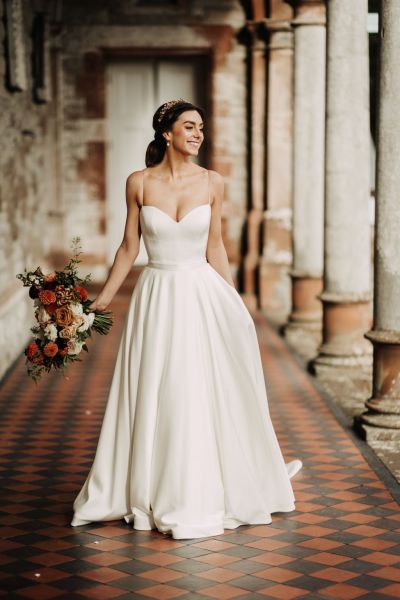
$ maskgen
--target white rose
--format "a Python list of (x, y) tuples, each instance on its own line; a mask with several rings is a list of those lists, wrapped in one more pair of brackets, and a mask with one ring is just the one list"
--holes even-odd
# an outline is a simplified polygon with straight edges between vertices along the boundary
[(38, 308), (37, 308), (35, 312), (37, 320), (38, 320), (40, 324), (48, 323), (51, 319), (51, 317), (47, 312), (43, 306), (42, 306)]
[(83, 314), (83, 309), (82, 304), (78, 303), (73, 303), (69, 305), (69, 307), (73, 315), (77, 317)]
[(96, 313), (92, 312), (87, 315), (89, 320), (89, 326), (91, 327), (93, 324), (95, 318), (95, 314)]
[(90, 326), (88, 315), (84, 314), (82, 316), (83, 321), (81, 325), (78, 327), (77, 331), (82, 332), (87, 330)]
[(49, 322), (44, 329), (44, 336), (54, 342), (57, 339), (58, 335), (57, 327), (53, 324)]
[(68, 350), (68, 354), (73, 355), (79, 354), (82, 350), (83, 342), (81, 342), (74, 340), (69, 340), (67, 346)]

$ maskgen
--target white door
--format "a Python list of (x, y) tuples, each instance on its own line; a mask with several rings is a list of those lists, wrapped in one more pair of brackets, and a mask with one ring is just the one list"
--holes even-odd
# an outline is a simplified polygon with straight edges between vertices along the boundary
[[(134, 171), (143, 169), (146, 149), (154, 134), (152, 127), (152, 118), (155, 111), (163, 102), (181, 97), (194, 103), (198, 102), (196, 71), (195, 65), (187, 61), (150, 59), (115, 62), (110, 63), (107, 67), (106, 79), (107, 85), (106, 97), (107, 115), (107, 220), (106, 226), (107, 234), (107, 257), (108, 265), (112, 264), (117, 250), (122, 240), (126, 216), (125, 185), (127, 176)], [(141, 238), (140, 252), (134, 264), (146, 264), (148, 259), (144, 244)]]

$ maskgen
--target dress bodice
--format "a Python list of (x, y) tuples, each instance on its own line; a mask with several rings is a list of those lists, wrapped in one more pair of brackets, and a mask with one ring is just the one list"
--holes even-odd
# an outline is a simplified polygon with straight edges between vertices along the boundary
[(206, 260), (206, 251), (212, 206), (208, 203), (199, 205), (189, 211), (180, 221), (176, 221), (166, 213), (154, 205), (143, 205), (140, 210), (140, 222), (143, 239), (149, 259), (149, 264), (153, 263), (171, 265), (197, 262)]

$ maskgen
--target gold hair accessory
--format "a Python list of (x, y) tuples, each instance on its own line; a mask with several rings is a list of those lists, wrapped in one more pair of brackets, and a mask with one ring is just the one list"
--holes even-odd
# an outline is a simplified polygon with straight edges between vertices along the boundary
[(168, 111), (175, 106), (184, 103), (186, 103), (186, 101), (182, 99), (177, 99), (179, 100), (175, 100), (169, 101), (163, 104), (159, 114), (158, 121), (159, 124), (164, 117), (167, 111)]

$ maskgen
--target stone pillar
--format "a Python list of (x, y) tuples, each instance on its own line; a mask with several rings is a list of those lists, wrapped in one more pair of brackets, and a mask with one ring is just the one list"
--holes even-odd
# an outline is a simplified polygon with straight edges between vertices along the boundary
[(291, 271), (292, 283), (292, 311), (285, 329), (285, 337), (296, 350), (308, 358), (314, 357), (321, 340), (322, 308), (318, 295), (322, 289), (323, 257), (324, 158), (325, 89), (325, 54), (326, 50), (325, 13), (325, 2), (321, 0), (295, 0), (295, 17), (292, 23), (294, 30), (294, 102), (293, 229), (293, 266)]
[(366, 395), (369, 389), (372, 352), (371, 344), (365, 339), (364, 334), (371, 326), (371, 275), (370, 228), (369, 219), (370, 171), (369, 88), (369, 53), (367, 28), (368, 0), (330, 0), (327, 4), (327, 90), (325, 196), (324, 290), (320, 297), (323, 303), (323, 342), (313, 366), (318, 377), (330, 386), (345, 381), (346, 395)]
[(292, 194), (293, 190), (292, 179), (293, 127), (293, 31), (291, 27), (293, 8), (282, 0), (271, 0), (269, 18), (263, 22), (268, 34), (268, 80), (266, 162), (266, 200), (267, 208), (264, 213), (263, 238), (263, 247), (260, 271), (260, 306), (269, 319), (279, 324), (286, 322), (291, 309), (291, 281), (289, 275), (289, 269), (292, 263), (292, 237), (291, 233), (292, 213)]
[(400, 90), (400, 66), (398, 45), (400, 37), (400, 3), (396, 0), (387, 0), (381, 3), (379, 104), (377, 130), (377, 165), (376, 176), (377, 182), (375, 236), (375, 264), (373, 329), (365, 335), (373, 344), (373, 393), (366, 403), (367, 410), (361, 417), (359, 424), (367, 440), (382, 439), (400, 439), (400, 262), (399, 258), (400, 238), (400, 213), (399, 206), (400, 172), (398, 165), (398, 158), (400, 154), (400, 121), (398, 117)]
[(250, 207), (247, 215), (246, 224), (247, 250), (244, 260), (243, 292), (242, 296), (244, 301), (250, 310), (256, 309), (258, 304), (258, 286), (257, 282), (260, 257), (260, 239), (264, 200), (264, 149), (265, 115), (265, 43), (258, 35), (258, 27), (255, 22), (250, 22), (246, 25), (248, 61), (248, 82), (249, 130), (248, 167), (250, 202)]

